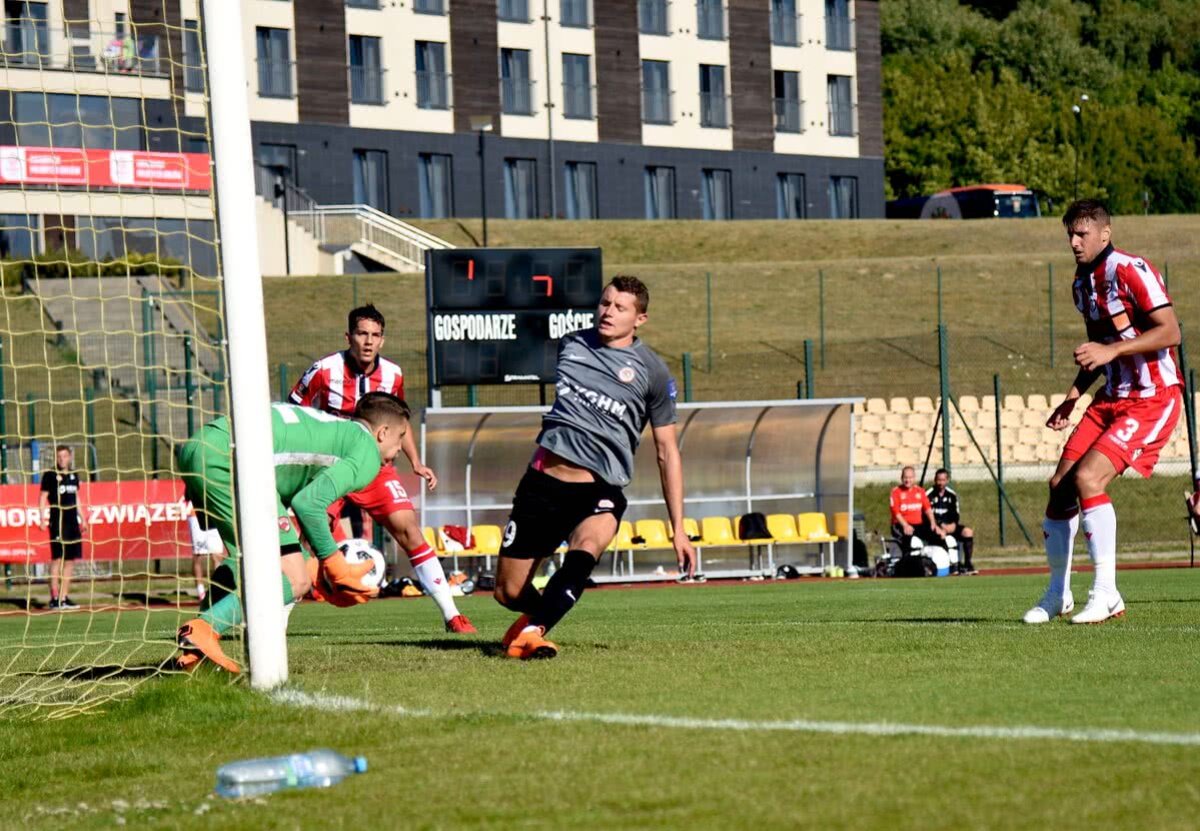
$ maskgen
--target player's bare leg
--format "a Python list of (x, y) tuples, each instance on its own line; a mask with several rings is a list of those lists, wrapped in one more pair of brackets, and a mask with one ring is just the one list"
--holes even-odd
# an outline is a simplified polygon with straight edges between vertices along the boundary
[(476, 631), (470, 620), (457, 609), (445, 572), (435, 552), (423, 535), (415, 512), (411, 510), (394, 510), (382, 518), (382, 524), (401, 548), (405, 551), (417, 580), (441, 611), (447, 631), (468, 634)]
[(1094, 576), (1087, 607), (1072, 619), (1072, 623), (1097, 623), (1124, 615), (1125, 607), (1116, 585), (1116, 518), (1112, 503), (1105, 490), (1119, 472), (1111, 458), (1094, 448), (1082, 458), (1074, 470), (1074, 478), (1082, 512), (1082, 526), (1087, 542), (1088, 552), (1094, 567)]
[(1034, 624), (1045, 623), (1061, 615), (1069, 614), (1075, 606), (1070, 588), (1070, 577), (1074, 539), (1079, 527), (1078, 497), (1072, 472), (1077, 460), (1060, 458), (1057, 468), (1049, 481), (1049, 495), (1043, 527), (1045, 548), (1050, 574), (1049, 586), (1038, 603), (1024, 615), (1024, 622)]
[[(60, 583), (60, 592), (58, 596), (61, 605), (66, 604), (70, 597), (69, 592), (73, 574), (74, 560), (64, 560), (62, 563), (62, 569)], [(67, 608), (76, 608), (73, 606), (67, 606)]]
[(59, 600), (62, 596), (60, 593), (60, 578), (63, 562), (63, 558), (53, 558), (50, 565), (50, 608), (56, 608)]
[(493, 594), (495, 600), (506, 608), (521, 613), (505, 633), (502, 639), (502, 644), (506, 649), (529, 624), (530, 616), (537, 608), (542, 594), (531, 584), (545, 558), (522, 559), (500, 556), (498, 565), (495, 588)]
[(579, 600), (598, 561), (617, 532), (617, 518), (609, 512), (589, 516), (574, 529), (568, 541), (568, 550), (564, 556), (562, 567), (553, 575), (542, 593), (536, 608), (529, 616), (529, 623), (508, 647), (507, 655), (521, 659), (554, 657), (558, 647), (544, 639), (545, 634), (563, 618)]

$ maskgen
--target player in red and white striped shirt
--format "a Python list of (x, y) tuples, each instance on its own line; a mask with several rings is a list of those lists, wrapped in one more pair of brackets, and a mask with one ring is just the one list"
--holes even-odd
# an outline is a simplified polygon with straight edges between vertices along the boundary
[[(369, 392), (384, 391), (403, 399), (403, 374), (400, 366), (378, 354), (384, 342), (384, 315), (370, 303), (352, 310), (348, 316), (346, 337), (348, 349), (323, 356), (305, 372), (290, 393), (289, 400), (293, 403), (312, 407), (347, 418), (351, 416), (360, 397)], [(349, 495), (345, 498), (368, 513), (372, 519), (386, 529), (406, 552), (415, 575), (441, 611), (448, 631), (462, 633), (476, 632), (470, 621), (457, 610), (443, 569), (434, 551), (422, 534), (414, 508), (393, 465), (389, 463), (382, 466), (377, 478), (364, 490)], [(437, 484), (436, 474), (421, 462), (411, 429), (404, 438), (401, 450), (410, 462), (413, 472), (426, 481), (431, 491)], [(345, 538), (339, 519), (344, 504), (339, 500), (329, 508), (336, 538)]]
[(1115, 571), (1116, 517), (1105, 487), (1129, 467), (1148, 478), (1179, 419), (1183, 403), (1180, 376), (1173, 349), (1180, 343), (1180, 327), (1161, 275), (1143, 258), (1113, 248), (1109, 214), (1101, 202), (1081, 199), (1070, 206), (1062, 220), (1078, 267), (1073, 287), (1076, 306), (1084, 317), (1088, 340), (1073, 353), (1079, 371), (1065, 399), (1048, 418), (1047, 427), (1064, 430), (1078, 398), (1104, 373), (1106, 382), (1067, 441), (1050, 484), (1050, 495), (1043, 527), (1051, 584), (1039, 602), (1023, 618), (1028, 623), (1043, 623), (1074, 608), (1069, 582), (1074, 537), (1081, 523), (1095, 571), (1087, 607), (1072, 618), (1072, 623), (1099, 623), (1125, 614), (1124, 601), (1117, 589)]

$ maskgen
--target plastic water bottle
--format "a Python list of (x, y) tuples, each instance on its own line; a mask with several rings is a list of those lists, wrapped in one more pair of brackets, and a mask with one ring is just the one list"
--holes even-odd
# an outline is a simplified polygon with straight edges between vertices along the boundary
[(367, 760), (362, 756), (350, 758), (328, 749), (319, 749), (302, 754), (237, 761), (223, 765), (217, 770), (216, 791), (221, 797), (232, 798), (254, 797), (285, 789), (332, 786), (352, 774), (366, 772)]

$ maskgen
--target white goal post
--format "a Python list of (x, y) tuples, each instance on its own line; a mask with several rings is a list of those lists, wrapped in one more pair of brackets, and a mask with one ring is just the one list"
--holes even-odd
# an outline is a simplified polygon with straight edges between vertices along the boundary
[(221, 265), (224, 282), (224, 305), (229, 341), (237, 347), (229, 349), (231, 417), (234, 437), (234, 456), (243, 594), (251, 686), (267, 690), (287, 681), (287, 656), (276, 510), (268, 363), (257, 234), (253, 159), (243, 46), (241, 4), (227, 0), (203, 0), (204, 24)]

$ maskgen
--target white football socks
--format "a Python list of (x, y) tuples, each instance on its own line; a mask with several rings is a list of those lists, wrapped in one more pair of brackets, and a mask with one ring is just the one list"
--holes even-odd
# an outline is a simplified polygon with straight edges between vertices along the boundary
[(1094, 568), (1093, 591), (1097, 594), (1117, 595), (1115, 568), (1116, 562), (1116, 518), (1114, 509), (1110, 499), (1106, 494), (1081, 500), (1083, 511), (1082, 525), (1087, 541), (1087, 546)]
[(1072, 561), (1074, 539), (1081, 521), (1077, 511), (1068, 518), (1052, 518), (1048, 515), (1043, 522), (1045, 549), (1050, 571), (1050, 585), (1048, 590), (1051, 594), (1064, 595), (1069, 589), (1069, 583)]
[(426, 542), (408, 554), (410, 565), (423, 589), (439, 607), (445, 622), (460, 614), (453, 600), (450, 587), (441, 564), (434, 551)]

